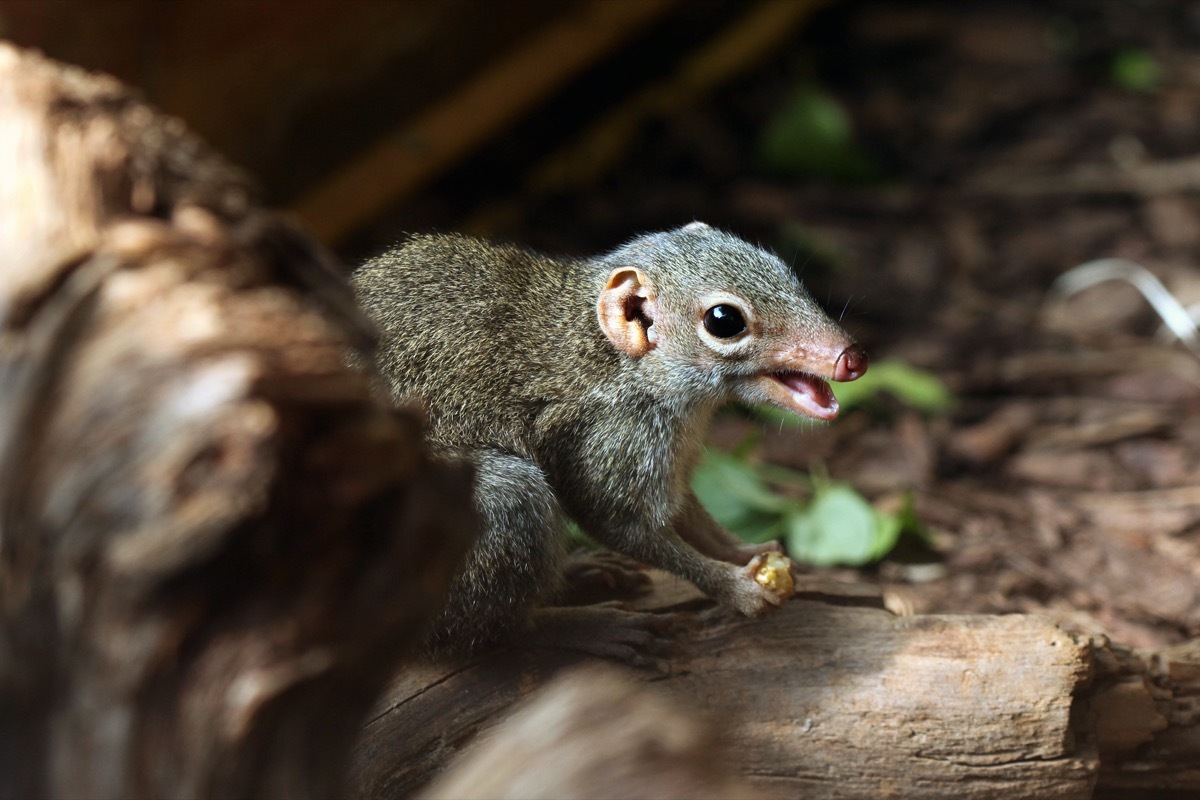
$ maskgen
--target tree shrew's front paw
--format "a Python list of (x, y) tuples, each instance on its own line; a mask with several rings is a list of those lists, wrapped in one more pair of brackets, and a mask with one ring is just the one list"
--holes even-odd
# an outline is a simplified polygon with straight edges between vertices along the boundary
[(774, 551), (758, 554), (744, 566), (736, 569), (732, 605), (741, 613), (751, 617), (760, 617), (783, 604), (794, 592), (790, 569), (791, 561), (786, 557)]
[(769, 551), (756, 556), (747, 566), (757, 583), (770, 592), (777, 595), (782, 599), (787, 599), (795, 593), (795, 585), (792, 573), (792, 562), (788, 557), (777, 551)]

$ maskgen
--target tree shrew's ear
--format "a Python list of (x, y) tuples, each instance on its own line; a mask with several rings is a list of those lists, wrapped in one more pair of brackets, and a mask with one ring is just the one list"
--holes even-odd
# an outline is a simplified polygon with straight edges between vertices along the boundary
[(598, 300), (597, 313), (601, 328), (610, 341), (621, 351), (634, 358), (640, 358), (655, 347), (658, 332), (652, 327), (657, 316), (657, 307), (654, 289), (642, 271), (632, 267), (624, 267), (613, 271)]

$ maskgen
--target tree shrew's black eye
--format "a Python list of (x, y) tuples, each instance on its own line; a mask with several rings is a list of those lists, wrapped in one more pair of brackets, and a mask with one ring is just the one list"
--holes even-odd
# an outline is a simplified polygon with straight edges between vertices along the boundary
[(708, 309), (704, 316), (703, 323), (706, 330), (715, 337), (723, 339), (733, 338), (746, 330), (746, 323), (742, 314), (736, 307), (726, 304), (718, 304)]

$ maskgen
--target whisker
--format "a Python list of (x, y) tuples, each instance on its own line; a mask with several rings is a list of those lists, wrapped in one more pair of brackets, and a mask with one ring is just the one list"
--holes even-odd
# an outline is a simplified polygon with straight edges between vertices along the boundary
[(814, 256), (812, 252), (803, 253), (804, 258), (803, 262), (797, 268), (796, 263), (796, 258), (800, 256), (801, 252), (797, 252), (793, 258), (790, 266), (792, 270), (797, 277), (802, 280), (804, 271), (812, 260)]

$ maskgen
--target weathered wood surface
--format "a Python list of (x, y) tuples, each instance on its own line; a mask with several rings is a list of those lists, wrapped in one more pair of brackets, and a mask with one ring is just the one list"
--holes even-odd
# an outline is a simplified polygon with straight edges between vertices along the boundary
[[(659, 574), (654, 592), (639, 605), (664, 613), (687, 608), (686, 621), (673, 636), (670, 675), (628, 669), (623, 676), (656, 692), (669, 707), (707, 719), (721, 732), (725, 758), (763, 796), (822, 798), (920, 797), (925, 798), (1088, 798), (1098, 787), (1116, 792), (1167, 789), (1199, 791), (1196, 700), (1200, 693), (1200, 659), (1195, 651), (1136, 655), (1102, 642), (1072, 637), (1045, 618), (1026, 616), (896, 616), (866, 603), (861, 589), (824, 585), (797, 598), (767, 620), (750, 622), (711, 608), (689, 587)], [(497, 740), (514, 732), (493, 726), (555, 674), (585, 660), (564, 652), (504, 651), (482, 659), (405, 669), (396, 679), (354, 754), (354, 780), (359, 796), (379, 800), (406, 796), (441, 770), (479, 737)], [(529, 749), (515, 741), (505, 751), (509, 765)], [(604, 796), (603, 784), (574, 796)], [(603, 744), (596, 744), (596, 758), (611, 758)], [(462, 789), (451, 765), (448, 785)]]
[[(673, 638), (670, 675), (629, 670), (628, 679), (651, 683), (669, 704), (697, 712), (718, 724), (733, 763), (752, 786), (769, 796), (842, 797), (914, 796), (991, 798), (1009, 793), (1050, 798), (1089, 798), (1096, 774), (1096, 750), (1071, 741), (1072, 698), (1087, 678), (1087, 650), (1047, 620), (1033, 617), (896, 617), (881, 609), (796, 598), (764, 622), (744, 620), (713, 608), (697, 612), (703, 601), (666, 578), (666, 592), (644, 601), (657, 610), (692, 609)], [(355, 755), (354, 779), (361, 796), (379, 800), (402, 797), (425, 782), (471, 737), (502, 719), (511, 705), (565, 667), (582, 660), (564, 652), (509, 651), (458, 665), (406, 669), (398, 678)]]
[(422, 799), (451, 798), (458, 800), (554, 800), (577, 797), (613, 797), (706, 800), (721, 798), (757, 799), (763, 796), (739, 777), (720, 746), (714, 727), (704, 723), (692, 709), (674, 704), (650, 688), (627, 681), (610, 669), (594, 667), (571, 671), (559, 677), (485, 737), (455, 767), (420, 793)]
[(1200, 640), (1156, 651), (1133, 651), (1099, 637), (1090, 642), (1095, 680), (1081, 698), (1077, 728), (1081, 735), (1094, 735), (1102, 759), (1099, 786), (1106, 797), (1145, 797), (1150, 792), (1176, 792), (1172, 797), (1200, 796)]
[(388, 410), (370, 395), (366, 381), (343, 366), (347, 346), (363, 342), (366, 329), (323, 253), (284, 221), (255, 207), (247, 181), (173, 120), (162, 117), (118, 84), (0, 44), (0, 797), (306, 797), (338, 795), (352, 736), (420, 624), (437, 609), (446, 579), (473, 534), (465, 475), (431, 468), (421, 452), (418, 420)]

